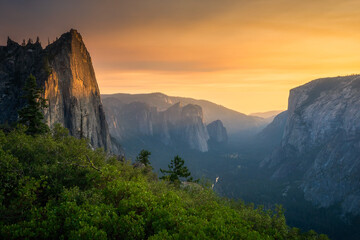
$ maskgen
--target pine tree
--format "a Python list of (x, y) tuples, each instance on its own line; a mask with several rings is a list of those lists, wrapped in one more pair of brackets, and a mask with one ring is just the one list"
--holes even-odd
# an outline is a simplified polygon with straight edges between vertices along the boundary
[(18, 111), (19, 117), (18, 122), (23, 125), (27, 126), (27, 133), (31, 135), (39, 134), (43, 134), (49, 131), (49, 127), (44, 123), (44, 116), (42, 110), (48, 107), (47, 102), (48, 101), (41, 96), (43, 90), (37, 87), (36, 80), (34, 76), (30, 75), (26, 82), (23, 90), (24, 94), (23, 98), (25, 98), (27, 102), (24, 108)]
[(168, 174), (161, 177), (160, 178), (160, 179), (167, 180), (177, 185), (179, 185), (181, 181), (180, 179), (182, 178), (186, 178), (186, 181), (190, 182), (194, 181), (192, 177), (190, 177), (191, 173), (190, 172), (186, 166), (184, 166), (185, 162), (182, 158), (177, 155), (174, 158), (168, 166), (169, 170), (166, 170), (160, 169), (161, 173), (166, 174)]
[(141, 150), (139, 154), (136, 158), (136, 161), (141, 163), (145, 165), (145, 166), (149, 166), (150, 164), (149, 156), (151, 155), (151, 152), (148, 151), (143, 149), (144, 150)]

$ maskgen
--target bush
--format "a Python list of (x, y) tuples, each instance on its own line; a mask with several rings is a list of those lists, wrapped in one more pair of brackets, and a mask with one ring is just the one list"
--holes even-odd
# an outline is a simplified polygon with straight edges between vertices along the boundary
[(69, 136), (67, 131), (57, 125), (50, 134), (30, 136), (26, 134), (26, 128), (20, 127), (6, 135), (0, 131), (0, 239), (158, 239), (324, 239), (324, 236), (320, 236), (313, 232), (303, 234), (295, 229), (291, 229), (287, 226), (281, 208), (274, 212), (257, 209), (243, 203), (220, 198), (210, 188), (182, 189), (163, 181), (156, 180), (152, 172), (144, 171), (140, 168), (135, 168), (128, 162), (120, 162), (114, 157), (110, 157), (101, 149), (92, 151), (84, 139), (79, 140)]

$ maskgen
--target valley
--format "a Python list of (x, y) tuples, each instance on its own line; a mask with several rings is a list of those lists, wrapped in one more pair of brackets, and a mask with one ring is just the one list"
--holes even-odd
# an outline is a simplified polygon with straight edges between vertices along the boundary
[[(46, 144), (60, 144), (56, 139), (75, 141), (86, 155), (66, 145), (69, 152), (75, 151), (74, 155), (65, 156), (72, 161), (88, 161), (89, 166), (74, 162), (69, 165), (67, 171), (77, 170), (80, 178), (84, 177), (79, 169), (91, 167), (91, 171), (102, 172), (92, 162), (88, 155), (93, 152), (95, 162), (106, 170), (108, 158), (120, 169), (125, 169), (142, 179), (143, 173), (149, 184), (159, 184), (160, 169), (168, 168), (171, 159), (178, 155), (185, 160), (186, 165), (201, 187), (206, 187), (220, 196), (245, 202), (251, 211), (264, 211), (271, 219), (279, 204), (283, 206), (287, 224), (305, 231), (314, 230), (328, 235), (333, 239), (358, 239), (360, 235), (360, 186), (358, 177), (360, 173), (360, 100), (360, 75), (317, 79), (290, 90), (288, 109), (247, 115), (206, 100), (166, 95), (162, 93), (136, 94), (119, 93), (113, 94), (100, 94), (90, 56), (80, 34), (72, 29), (44, 48), (38, 41), (20, 45), (9, 38), (6, 46), (0, 46), (0, 121), (4, 142), (13, 137), (22, 137), (31, 145), (31, 137), (17, 128), (19, 111), (28, 104), (22, 97), (28, 76), (34, 76), (48, 102), (48, 107), (41, 109), (44, 121), (54, 133), (47, 133)], [(139, 152), (144, 149), (151, 152), (150, 163), (156, 175), (147, 168), (136, 170), (136, 165), (130, 165), (137, 160)], [(31, 162), (26, 164), (26, 146), (21, 146), (19, 151), (25, 151), (24, 155), (18, 155), (31, 170)], [(10, 158), (18, 158), (17, 150), (8, 144), (4, 148), (13, 151)], [(59, 149), (48, 152), (45, 146), (44, 154), (63, 154)], [(58, 129), (60, 125), (69, 131), (69, 136)], [(31, 160), (36, 162), (37, 151), (36, 146)], [(58, 168), (57, 161), (53, 160), (51, 167)], [(44, 178), (40, 171), (34, 178)], [(286, 227), (284, 235), (293, 233)], [(66, 185), (67, 179), (56, 179)], [(45, 169), (46, 174), (53, 174), (57, 178), (56, 174)], [(91, 185), (95, 193), (98, 185)], [(37, 141), (42, 141), (42, 137), (36, 136)], [(95, 173), (90, 171), (89, 179)]]
[[(152, 134), (137, 132), (126, 136), (121, 142), (128, 157), (133, 159), (142, 148), (152, 152), (152, 164), (156, 171), (166, 166), (172, 157), (179, 154), (186, 160), (189, 167), (197, 178), (211, 180), (215, 191), (226, 197), (243, 200), (263, 206), (267, 209), (274, 209), (277, 203), (285, 207), (285, 214), (290, 225), (308, 230), (312, 229), (328, 234), (335, 239), (356, 239), (360, 233), (356, 227), (359, 222), (357, 192), (359, 188), (356, 176), (359, 169), (358, 138), (356, 122), (358, 102), (358, 75), (350, 76), (315, 80), (290, 91), (289, 109), (275, 116), (270, 124), (266, 124), (266, 119), (247, 116), (248, 121), (235, 131), (231, 126), (239, 120), (239, 116), (246, 120), (246, 115), (239, 113), (233, 118), (227, 118), (226, 110), (218, 107), (216, 110), (203, 107), (203, 101), (191, 99), (169, 97), (160, 93), (135, 95), (124, 94), (106, 95), (104, 99), (105, 109), (121, 112), (128, 104), (141, 103), (156, 109), (170, 109), (181, 104), (192, 103), (204, 108), (204, 117), (200, 113), (198, 122), (204, 130), (205, 121), (215, 120), (206, 116), (218, 116), (219, 121), (224, 123), (225, 130), (229, 125), (228, 140), (221, 142), (211, 142), (207, 136), (202, 138), (208, 143), (207, 150), (191, 147), (183, 142), (177, 142), (173, 140), (174, 144), (164, 141)], [(115, 101), (116, 96), (120, 96), (115, 105), (108, 105), (110, 100)], [(109, 121), (110, 129), (116, 132), (116, 127)], [(145, 117), (129, 122), (148, 121)], [(338, 166), (340, 161), (342, 165), (340, 172)], [(196, 136), (200, 135), (195, 131), (191, 131)], [(304, 115), (307, 111), (311, 111), (308, 115)], [(352, 113), (351, 117), (344, 113)], [(172, 127), (181, 127), (179, 124)], [(326, 154), (323, 158), (320, 154)], [(335, 162), (329, 165), (329, 161)]]

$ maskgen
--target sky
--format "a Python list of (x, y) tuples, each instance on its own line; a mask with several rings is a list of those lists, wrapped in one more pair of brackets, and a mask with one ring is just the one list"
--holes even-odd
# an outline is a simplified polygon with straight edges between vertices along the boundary
[(77, 29), (81, 34), (92, 59), (101, 93), (138, 93), (161, 92), (169, 95), (205, 99), (244, 113), (286, 109), (289, 90), (317, 78), (360, 73), (360, 1), (355, 0), (189, 0), (54, 0), (0, 0), (0, 45), (6, 45), (7, 36), (21, 43), (23, 39), (40, 37), (44, 47), (50, 41), (73, 28)]

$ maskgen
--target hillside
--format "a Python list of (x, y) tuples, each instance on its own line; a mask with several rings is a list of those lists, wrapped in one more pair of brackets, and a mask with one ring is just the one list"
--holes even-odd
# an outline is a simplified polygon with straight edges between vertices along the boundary
[(114, 158), (108, 158), (105, 152), (91, 150), (85, 140), (79, 140), (69, 136), (67, 130), (56, 125), (51, 134), (32, 136), (24, 134), (25, 129), (21, 127), (7, 134), (0, 131), (0, 198), (0, 238), (7, 239), (152, 239), (328, 239), (323, 235), (318, 235), (312, 231), (303, 234), (297, 229), (287, 227), (281, 208), (274, 212), (255, 209), (250, 205), (219, 198), (208, 187), (194, 184), (184, 188), (179, 188), (165, 181), (159, 181), (149, 168), (135, 168), (127, 162), (122, 162)]

